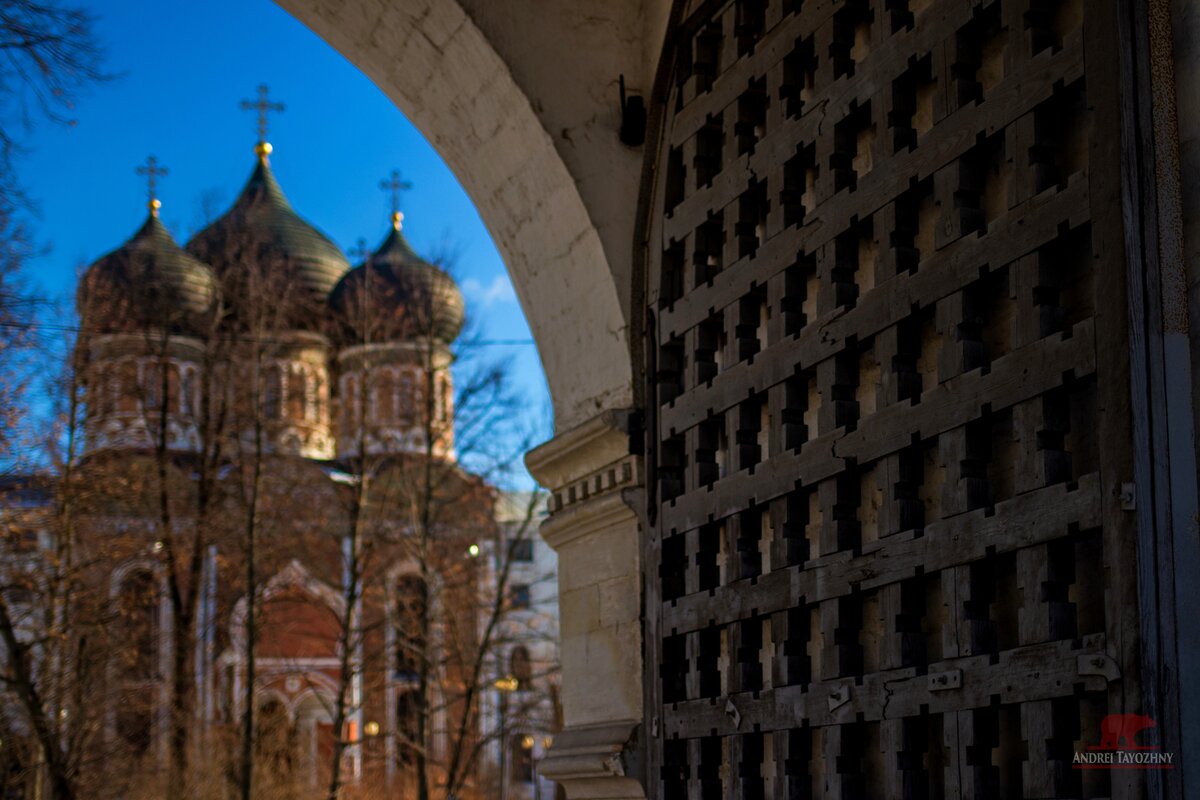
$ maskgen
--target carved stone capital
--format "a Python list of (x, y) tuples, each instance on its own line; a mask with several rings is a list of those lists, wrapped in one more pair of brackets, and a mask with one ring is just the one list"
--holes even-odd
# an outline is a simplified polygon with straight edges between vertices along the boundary
[(622, 721), (609, 724), (569, 728), (558, 734), (551, 751), (539, 766), (539, 773), (562, 785), (571, 799), (584, 798), (591, 800), (642, 800), (645, 796), (641, 783), (627, 774), (629, 754), (635, 750), (634, 740), (640, 721)]
[(602, 413), (530, 451), (526, 456), (526, 464), (535, 478), (553, 493), (549, 510), (552, 515), (602, 494), (636, 486), (641, 483), (639, 459), (629, 452), (629, 426), (632, 412), (625, 410), (610, 410)]

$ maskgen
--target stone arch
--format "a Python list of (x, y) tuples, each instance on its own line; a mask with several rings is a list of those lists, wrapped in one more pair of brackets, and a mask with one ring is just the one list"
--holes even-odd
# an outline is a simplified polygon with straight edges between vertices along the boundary
[[(540, 95), (533, 102), (493, 43), (504, 43), (503, 30), (481, 31), (477, 19), (495, 27), (507, 24), (491, 17), (497, 11), (451, 0), (276, 0), (281, 5), (353, 62), (402, 110), (436, 148), (472, 198), (503, 257), (537, 343), (553, 400), (557, 431), (572, 428), (605, 410), (632, 404), (632, 369), (621, 297), (627, 290), (613, 273), (628, 277), (633, 213), (627, 199), (636, 197), (641, 154), (617, 141), (617, 71), (641, 68), (645, 56), (636, 35), (627, 35), (622, 18), (638, 19), (637, 5), (589, 12), (593, 21), (611, 15), (597, 30), (631, 55), (626, 61), (598, 46), (594, 73), (571, 77), (583, 85), (559, 93), (585, 98), (567, 113), (546, 113)], [(601, 109), (612, 118), (604, 120), (604, 136), (592, 137), (591, 118)], [(593, 208), (606, 207), (604, 215), (590, 213), (580, 190), (590, 187)], [(568, 121), (576, 123), (583, 142), (574, 142)]]

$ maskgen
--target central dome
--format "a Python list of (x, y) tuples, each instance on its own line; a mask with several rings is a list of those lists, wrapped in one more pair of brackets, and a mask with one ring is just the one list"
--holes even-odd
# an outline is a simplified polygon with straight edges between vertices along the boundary
[(270, 168), (266, 158), (262, 156), (237, 200), (227, 213), (196, 235), (186, 246), (189, 251), (212, 266), (223, 276), (236, 267), (240, 259), (248, 257), (259, 263), (266, 259), (282, 268), (285, 281), (294, 282), (307, 296), (306, 300), (325, 300), (340, 278), (349, 271), (350, 265), (343, 253), (330, 239), (296, 213), (284, 195)]

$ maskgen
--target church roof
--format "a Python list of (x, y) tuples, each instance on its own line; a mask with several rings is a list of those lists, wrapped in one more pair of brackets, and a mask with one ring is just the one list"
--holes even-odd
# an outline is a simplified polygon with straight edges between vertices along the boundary
[(385, 341), (429, 336), (448, 343), (458, 336), (464, 323), (465, 307), (462, 295), (455, 281), (443, 270), (418, 256), (405, 238), (396, 214), (392, 231), (364, 263), (349, 272), (336, 286), (331, 297), (332, 307), (357, 341)]
[(241, 193), (228, 212), (195, 236), (187, 246), (189, 251), (209, 261), (220, 273), (232, 267), (247, 247), (253, 248), (255, 257), (277, 258), (283, 264), (289, 278), (310, 295), (325, 299), (338, 280), (351, 268), (343, 252), (324, 234), (294, 211), (279, 185), (264, 154), (260, 154), (257, 164)]
[(84, 322), (103, 332), (126, 331), (157, 327), (184, 333), (191, 331), (215, 308), (218, 292), (217, 282), (212, 269), (179, 246), (153, 210), (142, 227), (123, 245), (94, 262), (87, 270), (80, 285), (78, 303)]

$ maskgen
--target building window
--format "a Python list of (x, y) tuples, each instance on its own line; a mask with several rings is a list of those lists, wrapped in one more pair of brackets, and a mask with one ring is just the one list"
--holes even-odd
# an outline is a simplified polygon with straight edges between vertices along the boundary
[(428, 597), (425, 584), (418, 575), (407, 575), (400, 578), (396, 584), (394, 629), (395, 641), (395, 676), (404, 679), (417, 679), (425, 649), (425, 630)]
[(93, 383), (89, 386), (88, 405), (92, 415), (104, 415), (111, 411), (112, 390), (110, 372), (106, 364), (100, 364), (93, 374)]
[(533, 764), (533, 748), (534, 742), (533, 737), (527, 734), (514, 734), (510, 740), (510, 745), (512, 772), (512, 777), (515, 782), (532, 783), (534, 779)]
[(161, 403), (161, 393), (162, 371), (159, 364), (155, 363), (144, 362), (142, 373), (144, 384), (144, 409), (149, 410), (159, 410)]
[(120, 671), (128, 678), (145, 680), (156, 678), (158, 674), (159, 600), (157, 583), (152, 573), (147, 570), (139, 570), (125, 577), (120, 589), (118, 606), (122, 643), (118, 653)]
[(117, 411), (123, 413), (132, 413), (137, 411), (139, 403), (139, 389), (136, 363), (131, 361), (122, 361), (117, 368)]
[(532, 539), (525, 538), (510, 542), (510, 551), (512, 560), (519, 562), (532, 562), (534, 550)]
[(513, 584), (510, 588), (510, 601), (512, 609), (526, 609), (530, 607), (531, 603), (531, 596), (529, 584)]
[(180, 386), (180, 367), (176, 364), (167, 364), (167, 394), (166, 411), (169, 413), (180, 413), (181, 409)]
[(282, 405), (283, 379), (282, 370), (274, 365), (267, 368), (264, 373), (263, 402), (263, 414), (266, 419), (279, 419), (282, 414)]
[(396, 702), (396, 723), (395, 734), (397, 763), (402, 766), (414, 764), (417, 751), (418, 717), (420, 711), (418, 703), (418, 695), (415, 689), (398, 692)]
[(517, 690), (525, 691), (532, 688), (532, 666), (528, 650), (523, 646), (515, 646), (511, 652), (510, 657), (510, 674), (517, 680)]
[(399, 406), (398, 410), (400, 418), (405, 421), (411, 420), (415, 414), (415, 386), (412, 372), (408, 371), (401, 372), (399, 384)]
[(196, 384), (196, 370), (188, 368), (182, 372), (181, 381), (181, 396), (180, 400), (181, 404), (181, 413), (188, 416), (194, 416), (197, 412), (196, 393), (197, 389)]
[(373, 398), (373, 405), (375, 421), (379, 424), (393, 424), (396, 416), (395, 389), (395, 382), (391, 371), (383, 371), (374, 377)]
[(287, 402), (289, 418), (294, 421), (298, 421), (306, 419), (308, 415), (308, 405), (307, 374), (303, 367), (293, 366), (288, 372)]

